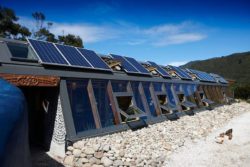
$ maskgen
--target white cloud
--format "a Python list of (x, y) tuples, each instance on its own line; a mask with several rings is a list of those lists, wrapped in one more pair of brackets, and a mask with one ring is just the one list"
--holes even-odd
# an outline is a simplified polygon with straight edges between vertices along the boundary
[(187, 61), (174, 61), (176, 62), (172, 62), (166, 65), (180, 66), (185, 64), (189, 62)]
[(63, 24), (55, 23), (50, 30), (53, 33), (57, 35), (68, 34), (72, 34), (79, 35), (86, 43), (97, 42), (106, 40), (116, 38), (119, 36), (119, 32), (112, 28), (107, 26), (99, 26), (87, 24)]
[[(142, 28), (136, 25), (122, 22), (118, 22), (114, 24), (99, 25), (95, 24), (79, 23), (54, 23), (50, 30), (53, 33), (57, 35), (62, 35), (71, 34), (78, 35), (82, 38), (85, 43), (93, 43), (113, 39), (117, 39), (117, 42), (120, 42), (124, 44), (133, 46), (138, 45), (144, 45), (162, 47), (170, 45), (187, 43), (192, 42), (199, 41), (204, 39), (208, 36), (202, 32), (202, 28), (198, 25), (194, 23), (190, 22), (183, 22), (179, 24), (166, 24), (154, 26), (147, 28)], [(20, 17), (19, 23), (30, 28), (31, 30), (35, 30), (35, 22), (33, 19), (25, 17)]]
[(207, 35), (205, 35), (198, 33), (188, 33), (178, 34), (177, 32), (177, 34), (165, 36), (158, 40), (153, 43), (153, 45), (158, 46), (165, 46), (173, 44), (179, 44), (191, 42), (199, 41), (207, 37), (205, 36)]

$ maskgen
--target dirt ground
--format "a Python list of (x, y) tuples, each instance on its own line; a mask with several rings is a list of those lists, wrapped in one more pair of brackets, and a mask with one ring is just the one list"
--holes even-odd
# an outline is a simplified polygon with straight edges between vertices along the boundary
[[(220, 129), (213, 132), (205, 139), (199, 140), (194, 143), (189, 143), (182, 148), (172, 154), (169, 158), (167, 166), (176, 167), (174, 166), (189, 167), (223, 167), (221, 166), (234, 167), (238, 166), (241, 167), (250, 167), (250, 108), (247, 112), (232, 119), (227, 125)], [(229, 129), (229, 128), (233, 128), (233, 139), (231, 140), (226, 139), (223, 144), (219, 144), (215, 142), (215, 137)]]

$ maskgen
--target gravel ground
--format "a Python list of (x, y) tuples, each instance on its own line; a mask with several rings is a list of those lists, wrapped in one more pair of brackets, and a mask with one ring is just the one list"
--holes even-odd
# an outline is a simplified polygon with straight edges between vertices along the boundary
[[(64, 160), (64, 164), (68, 166), (138, 166), (210, 166), (214, 165), (211, 161), (216, 163), (214, 164), (218, 166), (236, 166), (233, 164), (242, 165), (249, 163), (249, 152), (245, 155), (244, 150), (249, 147), (249, 143), (245, 142), (250, 139), (248, 135), (244, 137), (240, 136), (240, 130), (244, 132), (248, 132), (247, 127), (244, 131), (240, 124), (228, 125), (233, 128), (233, 139), (229, 142), (227, 141), (223, 144), (219, 144), (215, 143), (214, 138), (219, 133), (215, 130), (219, 130), (231, 120), (242, 114), (247, 114), (250, 109), (250, 104), (242, 102), (218, 107), (211, 111), (208, 110), (197, 113), (193, 116), (185, 116), (176, 121), (165, 121), (161, 123), (155, 124), (137, 131), (132, 132), (130, 130), (123, 132), (105, 136), (81, 140), (68, 147), (67, 155)], [(231, 150), (230, 158), (225, 160), (218, 159), (219, 155), (226, 156), (228, 149)], [(244, 138), (245, 139), (241, 144), (237, 143), (239, 141)], [(240, 164), (238, 163), (239, 159), (244, 162)], [(244, 143), (244, 148), (240, 146)], [(243, 153), (239, 154), (236, 152)]]
[[(248, 103), (248, 111), (234, 118), (226, 125), (218, 130), (217, 130), (212, 133), (206, 138), (204, 140), (200, 140), (196, 143), (188, 145), (180, 149), (171, 155), (168, 159), (167, 166), (197, 167), (203, 166), (210, 167), (220, 167), (222, 166), (233, 167), (237, 166), (242, 167), (250, 167), (250, 107)], [(228, 141), (226, 137), (222, 145), (215, 142), (215, 138), (221, 133), (231, 128), (233, 129), (233, 139)], [(182, 156), (181, 161), (179, 160)]]

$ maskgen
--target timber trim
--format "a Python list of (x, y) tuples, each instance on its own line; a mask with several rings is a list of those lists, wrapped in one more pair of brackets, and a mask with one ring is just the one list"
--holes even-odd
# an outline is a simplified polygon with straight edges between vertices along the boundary
[(33, 75), (28, 75), (16, 74), (12, 74), (0, 73), (0, 77), (1, 77), (11, 83), (17, 86), (26, 86), (33, 87), (31, 86), (44, 87), (55, 87), (59, 86), (60, 81), (60, 77), (52, 76)]

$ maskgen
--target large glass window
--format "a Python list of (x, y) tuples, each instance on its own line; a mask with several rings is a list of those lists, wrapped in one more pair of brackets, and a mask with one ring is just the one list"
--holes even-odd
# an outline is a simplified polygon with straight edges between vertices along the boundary
[(93, 115), (89, 98), (87, 89), (88, 81), (87, 79), (83, 80), (73, 80), (67, 81), (67, 86), (70, 102), (73, 118), (76, 131), (76, 133), (87, 130), (96, 128), (94, 119)]
[(92, 83), (95, 97), (97, 104), (98, 111), (102, 127), (107, 127), (115, 124), (114, 119), (114, 117), (110, 103), (110, 102), (107, 89), (108, 81), (109, 80), (92, 80)]
[(168, 97), (170, 103), (174, 105), (176, 105), (176, 103), (173, 92), (171, 86), (173, 85), (171, 84), (165, 83), (167, 84), (165, 84)]
[(145, 110), (142, 102), (141, 95), (139, 91), (139, 86), (140, 82), (131, 82), (131, 85), (135, 100), (138, 108), (143, 111), (145, 112)]
[(158, 82), (154, 82), (156, 83), (153, 83), (154, 88), (154, 92), (155, 91), (161, 92), (162, 90), (162, 83)]
[(181, 84), (175, 84), (177, 83), (173, 84), (175, 92), (176, 91), (177, 92), (181, 92)]
[(148, 82), (142, 82), (143, 87), (144, 91), (147, 101), (150, 111), (152, 115), (153, 116), (157, 116), (155, 107), (151, 96), (150, 89), (150, 83)]
[(125, 81), (121, 81), (113, 80), (115, 81), (111, 81), (113, 92), (127, 92), (127, 83), (129, 82)]

